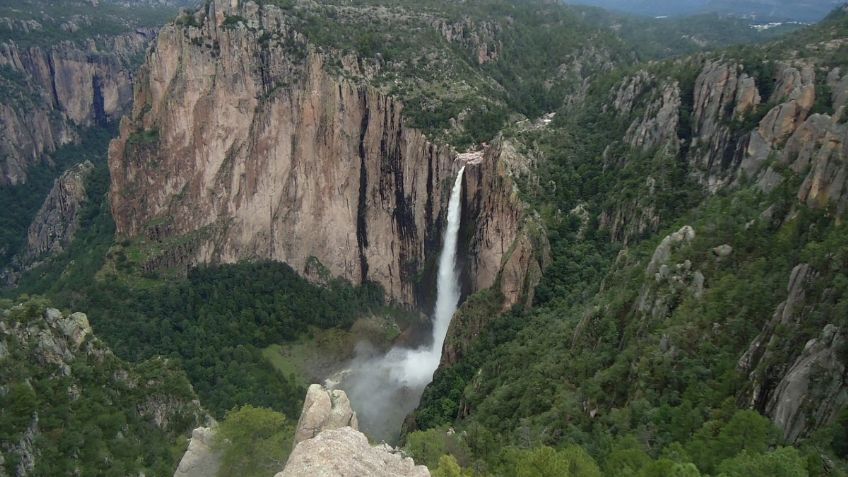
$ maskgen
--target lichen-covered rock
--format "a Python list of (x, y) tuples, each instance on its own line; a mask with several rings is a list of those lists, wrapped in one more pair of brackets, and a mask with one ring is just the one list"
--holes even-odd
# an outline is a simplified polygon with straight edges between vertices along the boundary
[(371, 447), (366, 436), (350, 427), (323, 431), (313, 438), (298, 443), (290, 456), (285, 468), (277, 477), (429, 477), (430, 473), (425, 466), (416, 466), (411, 458), (405, 457), (384, 447)]
[(326, 430), (348, 427), (358, 431), (358, 424), (356, 413), (352, 410), (349, 399), (343, 390), (329, 390), (318, 384), (312, 384), (308, 389), (301, 415), (298, 422), (294, 439), (294, 445), (311, 438)]
[(173, 477), (216, 477), (220, 468), (220, 456), (212, 447), (214, 433), (212, 429), (208, 427), (200, 427), (193, 430), (192, 435), (187, 449), (181, 460)]

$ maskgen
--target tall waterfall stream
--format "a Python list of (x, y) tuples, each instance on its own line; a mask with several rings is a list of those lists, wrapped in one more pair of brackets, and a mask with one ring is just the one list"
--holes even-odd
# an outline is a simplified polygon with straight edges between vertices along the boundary
[(433, 318), (432, 343), (417, 348), (395, 347), (384, 355), (375, 357), (364, 350), (357, 350), (357, 356), (353, 361), (341, 387), (348, 393), (363, 430), (373, 438), (391, 441), (398, 435), (404, 418), (417, 406), (424, 389), (431, 381), (440, 361), (443, 346), (452, 317), (457, 308), (461, 294), (458, 271), (456, 265), (457, 246), (461, 217), (460, 197), (464, 167), (459, 170), (452, 188), (448, 206), (447, 225), (438, 265), (437, 296)]

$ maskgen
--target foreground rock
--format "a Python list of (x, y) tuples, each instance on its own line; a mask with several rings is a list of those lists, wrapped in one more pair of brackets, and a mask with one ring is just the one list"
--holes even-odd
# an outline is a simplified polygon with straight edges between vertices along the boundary
[[(358, 421), (345, 392), (340, 390), (329, 390), (320, 385), (313, 384), (309, 388), (295, 436), (295, 445), (284, 470), (274, 477), (358, 477), (363, 476), (386, 477), (429, 477), (429, 472), (425, 466), (416, 466), (411, 458), (405, 457), (397, 450), (387, 445), (372, 447), (364, 434), (358, 431)], [(186, 474), (178, 477), (193, 477), (200, 474)]]
[(319, 384), (314, 384), (309, 387), (295, 435), (294, 445), (314, 437), (323, 431), (348, 427), (358, 431), (358, 422), (356, 414), (351, 408), (349, 399), (344, 391), (338, 390), (328, 390)]
[(368, 442), (366, 436), (350, 427), (344, 427), (339, 429), (323, 431), (315, 437), (299, 443), (290, 456), (285, 469), (274, 477), (360, 477), (364, 476), (379, 477), (429, 477), (430, 473), (425, 466), (416, 466), (411, 458), (406, 458), (387, 447), (372, 447)]
[(213, 450), (212, 445), (214, 433), (211, 427), (201, 427), (194, 430), (188, 447), (180, 462), (176, 471), (173, 477), (216, 477), (221, 466), (219, 453)]

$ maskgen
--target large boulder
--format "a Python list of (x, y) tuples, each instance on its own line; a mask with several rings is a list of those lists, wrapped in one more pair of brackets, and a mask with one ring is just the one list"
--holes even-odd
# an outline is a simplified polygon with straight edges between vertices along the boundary
[(274, 477), (429, 477), (430, 473), (425, 466), (416, 466), (411, 458), (405, 457), (387, 446), (371, 447), (365, 435), (349, 426), (341, 428), (323, 431), (313, 438), (302, 441), (294, 449), (283, 472), (279, 473)]
[(354, 430), (358, 430), (358, 421), (355, 413), (352, 409), (348, 398), (345, 392), (341, 390), (329, 390), (318, 384), (314, 384), (309, 387), (300, 418), (297, 427), (294, 440), (294, 445), (318, 435), (321, 431), (350, 427)]
[(199, 427), (194, 430), (188, 448), (183, 456), (173, 477), (216, 477), (220, 468), (220, 455), (212, 447), (212, 442), (214, 438), (214, 431), (208, 427)]

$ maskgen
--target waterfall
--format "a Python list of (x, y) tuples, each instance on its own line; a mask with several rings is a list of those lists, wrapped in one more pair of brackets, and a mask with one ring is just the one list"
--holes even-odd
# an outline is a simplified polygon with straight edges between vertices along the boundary
[(461, 219), (461, 205), (460, 200), (462, 180), (464, 169), (464, 165), (459, 171), (453, 186), (448, 206), (447, 226), (445, 234), (443, 249), (440, 256), (437, 281), (437, 298), (434, 315), (433, 338), (433, 350), (436, 354), (431, 373), (437, 368), (450, 322), (457, 308), (461, 293), (458, 272), (456, 265), (457, 242)]
[(357, 356), (351, 364), (348, 377), (344, 379), (342, 386), (350, 395), (352, 404), (358, 414), (360, 424), (365, 432), (377, 439), (390, 440), (399, 433), (403, 419), (417, 406), (424, 389), (431, 381), (440, 361), (442, 350), (451, 319), (457, 308), (460, 297), (459, 271), (456, 266), (457, 243), (461, 219), (461, 191), (464, 166), (459, 171), (453, 184), (448, 205), (447, 224), (438, 266), (436, 303), (432, 319), (432, 343), (415, 349), (396, 347), (384, 355), (373, 357), (373, 350), (363, 343), (357, 347)]

